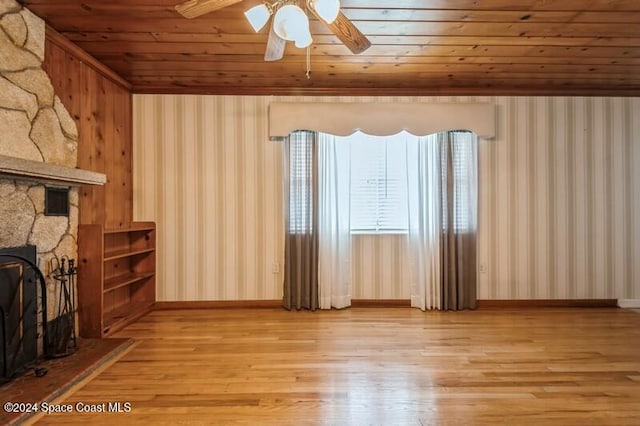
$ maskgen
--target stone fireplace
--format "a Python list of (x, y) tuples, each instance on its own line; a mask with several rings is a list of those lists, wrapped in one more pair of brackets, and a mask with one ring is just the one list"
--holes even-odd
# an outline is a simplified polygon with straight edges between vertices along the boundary
[[(77, 159), (78, 135), (76, 124), (54, 91), (51, 81), (41, 66), (45, 52), (45, 25), (43, 21), (14, 0), (0, 0), (0, 249), (33, 245), (37, 251), (37, 265), (47, 279), (48, 320), (55, 318), (56, 310), (54, 305), (61, 287), (50, 275), (62, 258), (77, 259), (77, 239), (79, 216), (79, 198), (78, 186), (86, 183), (86, 175), (97, 184), (104, 184), (104, 175), (76, 169)], [(69, 188), (69, 206), (67, 215), (49, 215), (45, 213), (45, 187)]]
[[(55, 94), (49, 78), (40, 65), (44, 59), (45, 26), (43, 21), (13, 0), (0, 0), (0, 155), (75, 168), (77, 160), (77, 144), (78, 136), (76, 124)], [(45, 216), (45, 185), (36, 181), (0, 177), (0, 248), (36, 245), (38, 265), (44, 274), (48, 276), (54, 258), (70, 257), (77, 258), (78, 201), (78, 187), (70, 189), (70, 207), (68, 216)], [(54, 282), (48, 280), (49, 287), (53, 291)], [(49, 298), (50, 305), (55, 298), (53, 293)], [(48, 312), (53, 312), (53, 307), (49, 306)]]

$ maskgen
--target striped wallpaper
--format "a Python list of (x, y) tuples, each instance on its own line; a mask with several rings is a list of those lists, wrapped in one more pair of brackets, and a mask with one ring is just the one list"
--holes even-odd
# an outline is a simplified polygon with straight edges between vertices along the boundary
[[(640, 298), (640, 249), (640, 134), (640, 98), (533, 97), (287, 97), (135, 95), (134, 104), (134, 219), (158, 222), (158, 301), (204, 300), (264, 300), (282, 298), (283, 229), (282, 196), (282, 145), (267, 140), (267, 110), (271, 101), (356, 102), (398, 102), (491, 102), (497, 105), (498, 133), (496, 140), (482, 141), (479, 151), (479, 264), (484, 272), (479, 273), (478, 298), (493, 299)], [(360, 299), (409, 299), (409, 290), (402, 275), (404, 258), (402, 238), (397, 236), (354, 236), (353, 246), (353, 297)]]
[(410, 290), (409, 277), (406, 271), (409, 266), (406, 251), (406, 235), (366, 235), (358, 234), (353, 236), (352, 243), (352, 299), (401, 299), (410, 300)]

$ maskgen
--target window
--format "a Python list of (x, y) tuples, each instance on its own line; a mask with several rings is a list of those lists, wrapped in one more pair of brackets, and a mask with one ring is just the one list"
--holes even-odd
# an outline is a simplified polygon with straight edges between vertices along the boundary
[(406, 137), (412, 137), (405, 133), (387, 137), (371, 136), (359, 132), (345, 138), (351, 145), (351, 231), (357, 233), (405, 233), (408, 229), (407, 191), (406, 172)]
[(313, 191), (314, 171), (316, 158), (315, 151), (315, 133), (306, 131), (296, 131), (290, 135), (288, 144), (289, 180), (289, 218), (288, 225), (290, 233), (311, 233), (313, 230), (313, 210), (315, 201)]
[[(458, 232), (471, 232), (476, 228), (470, 216), (475, 212), (475, 194), (472, 190), (471, 180), (475, 181), (475, 155), (474, 151), (475, 141), (475, 135), (467, 131), (452, 131), (446, 133), (447, 143), (442, 145), (441, 155), (442, 181), (443, 188), (447, 183), (447, 172), (454, 175), (448, 179), (453, 183), (451, 198), (452, 205), (453, 231)], [(447, 208), (443, 208), (441, 220), (443, 230), (447, 229), (448, 223)], [(442, 191), (442, 203), (446, 206), (447, 198), (447, 191)], [(447, 171), (447, 158), (450, 154), (452, 171)]]
[[(344, 161), (346, 179), (351, 181), (343, 186), (350, 191), (349, 216), (351, 233), (376, 234), (392, 233), (399, 234), (408, 232), (408, 199), (407, 150), (408, 142), (419, 138), (405, 132), (385, 137), (368, 135), (358, 132), (346, 137), (335, 137), (335, 143), (348, 145), (349, 159)], [(424, 142), (435, 148), (432, 167), (435, 173), (434, 194), (441, 194), (440, 218), (443, 232), (451, 228), (456, 232), (473, 232), (476, 227), (476, 196), (475, 183), (477, 170), (476, 159), (476, 135), (466, 131), (451, 131), (426, 136)], [(311, 233), (316, 225), (314, 213), (318, 199), (313, 189), (317, 184), (317, 168), (316, 133), (298, 130), (290, 135), (287, 146), (289, 179), (288, 232), (297, 234)], [(412, 193), (411, 197), (417, 204), (424, 194)], [(437, 199), (429, 202), (439, 204)], [(442, 179), (437, 183), (439, 174)]]

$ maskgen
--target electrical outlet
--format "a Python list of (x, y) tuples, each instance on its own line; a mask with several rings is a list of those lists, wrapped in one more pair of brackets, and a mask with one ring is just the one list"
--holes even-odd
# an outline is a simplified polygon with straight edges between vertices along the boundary
[(485, 263), (480, 263), (479, 269), (480, 273), (484, 273), (483, 274), (487, 272), (487, 268)]
[(275, 274), (279, 273), (280, 271), (279, 262), (274, 262), (272, 265), (272, 273)]

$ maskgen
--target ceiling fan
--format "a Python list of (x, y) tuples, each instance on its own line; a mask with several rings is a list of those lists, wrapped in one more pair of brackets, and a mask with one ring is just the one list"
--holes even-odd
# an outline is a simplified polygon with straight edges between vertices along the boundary
[[(264, 26), (272, 16), (268, 40), (264, 60), (269, 61), (275, 61), (283, 58), (286, 41), (294, 41), (297, 47), (308, 47), (312, 42), (308, 27), (309, 23), (307, 15), (298, 4), (306, 5), (306, 10), (327, 26), (341, 41), (348, 48), (355, 54), (362, 53), (370, 47), (371, 43), (345, 15), (340, 11), (340, 0), (267, 0), (262, 4), (251, 8), (245, 14), (250, 23), (256, 32)], [(176, 11), (187, 18), (195, 18), (237, 3), (244, 0), (187, 0), (175, 6)]]

